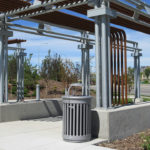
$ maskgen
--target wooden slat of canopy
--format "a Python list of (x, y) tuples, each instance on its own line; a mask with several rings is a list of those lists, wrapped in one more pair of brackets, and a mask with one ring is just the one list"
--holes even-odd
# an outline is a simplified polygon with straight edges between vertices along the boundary
[(31, 4), (27, 2), (22, 0), (0, 0), (0, 12), (5, 12), (16, 9), (23, 7), (28, 6)]
[[(41, 15), (40, 15), (33, 17), (30, 18), (32, 19), (36, 19), (36, 20), (54, 24), (71, 28), (81, 30), (87, 31), (94, 32), (94, 22), (84, 19), (67, 14), (60, 12), (51, 12), (53, 13), (49, 13)], [(115, 19), (111, 19), (111, 23), (118, 25), (119, 25), (135, 30), (149, 34), (150, 34), (150, 28), (143, 25), (141, 25), (132, 21), (128, 21), (127, 19), (123, 19), (123, 18), (118, 17)], [(22, 0), (0, 0), (0, 11), (6, 11), (11, 10), (25, 6), (29, 5), (31, 4)], [(134, 12), (126, 8), (122, 7), (119, 6), (113, 3), (110, 4), (110, 5), (112, 9), (116, 10), (124, 14), (132, 17)], [(78, 6), (70, 8), (69, 10), (70, 10), (81, 13), (86, 15), (88, 10), (93, 8), (86, 5), (81, 5), (83, 6)], [(139, 19), (146, 22), (150, 24), (150, 20), (149, 18), (142, 15), (141, 16), (140, 14)], [(26, 12), (26, 14), (33, 12), (37, 10), (41, 10), (45, 8), (40, 7), (42, 8), (40, 8)], [(63, 4), (69, 1), (78, 1), (76, 0), (67, 0), (67, 1), (59, 3), (59, 4)], [(43, 1), (45, 0), (40, 0)], [(21, 12), (20, 15), (22, 14)]]
[[(120, 12), (127, 15), (132, 16), (133, 16), (134, 11), (131, 11), (131, 10), (120, 6), (112, 2), (110, 2), (110, 6), (111, 8)], [(85, 5), (78, 6), (74, 7), (68, 9), (71, 10), (72, 10), (79, 13), (87, 15), (85, 14), (87, 14), (87, 10), (94, 8), (90, 6), (88, 6), (87, 4)], [(62, 5), (66, 4), (70, 2), (76, 2), (79, 0), (65, 0), (67, 1), (60, 2), (55, 5)], [(43, 2), (46, 1), (48, 0), (46, 0), (39, 0)]]
[[(33, 19), (50, 23), (62, 26), (73, 28), (79, 30), (89, 31), (94, 33), (94, 22), (89, 20), (84, 19), (71, 15), (60, 12), (54, 12), (50, 13), (30, 18)], [(119, 17), (115, 19), (111, 19), (111, 23), (119, 25), (135, 30), (145, 33), (150, 34), (150, 28), (133, 22), (131, 21), (125, 20), (127, 19), (123, 19)]]
[[(119, 25), (135, 30), (149, 34), (150, 34), (150, 28), (143, 25), (141, 25), (132, 21), (129, 21), (129, 20), (118, 17), (115, 19), (111, 19), (111, 23), (118, 25)], [(110, 6), (112, 9), (124, 14), (128, 16), (132, 17), (134, 13), (135, 12), (131, 10), (118, 5), (112, 2), (111, 1)], [(78, 6), (70, 8), (68, 9), (85, 15), (86, 15), (88, 10), (93, 8), (87, 5), (81, 5), (83, 6)], [(139, 20), (146, 22), (146, 23), (150, 24), (150, 18), (146, 17), (142, 15), (139, 15)], [(76, 0), (68, 0), (63, 2), (57, 3), (60, 4), (64, 4), (68, 2), (69, 1), (78, 1)], [(46, 0), (40, 0), (43, 2)], [(65, 18), (67, 21), (67, 16)], [(50, 13), (49, 15), (51, 16)], [(84, 22), (83, 24), (85, 24)]]
[(58, 11), (47, 14), (41, 15), (34, 17), (30, 18), (33, 19), (34, 19), (50, 23), (58, 25), (67, 27), (79, 30), (94, 32), (94, 22), (84, 19), (74, 16), (66, 14), (67, 13), (57, 12)]
[(26, 42), (26, 40), (20, 39), (10, 39), (12, 40), (8, 40), (8, 44), (15, 44), (19, 43)]

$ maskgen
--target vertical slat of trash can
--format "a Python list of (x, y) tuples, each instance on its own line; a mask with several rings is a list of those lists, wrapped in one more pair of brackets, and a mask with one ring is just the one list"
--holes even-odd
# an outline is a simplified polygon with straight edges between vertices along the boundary
[(83, 135), (85, 135), (85, 131), (86, 121), (86, 115), (85, 112), (86, 114), (85, 110), (86, 104), (83, 104)]
[(66, 127), (67, 125), (67, 135), (69, 135), (69, 104), (67, 102), (67, 109), (66, 107), (67, 111), (67, 118), (66, 119), (67, 123)]
[(70, 104), (70, 131), (69, 135), (72, 135), (72, 104)]
[[(63, 104), (63, 120), (66, 120), (65, 116), (66, 118), (65, 112), (66, 108), (65, 110), (65, 104)], [(65, 121), (63, 121), (63, 134), (65, 134), (66, 128), (65, 130), (66, 126)]]
[(82, 136), (82, 122), (83, 124), (82, 118), (82, 114), (83, 116), (82, 111), (82, 104), (80, 104), (80, 136)]
[(79, 123), (79, 116), (78, 118), (79, 114), (79, 104), (77, 104), (76, 115), (76, 135), (79, 135), (79, 127), (78, 129)]
[[(89, 119), (88, 117), (88, 122), (91, 122), (91, 117), (90, 106), (88, 104), (89, 110), (88, 108)], [(88, 128), (89, 126), (88, 134), (92, 133), (91, 132), (91, 124), (89, 124)]]
[(75, 132), (76, 130), (75, 131), (76, 121), (76, 113), (75, 115), (76, 111), (76, 104), (73, 104), (73, 136), (75, 136)]
[(65, 116), (66, 114), (65, 119), (65, 134), (67, 134), (67, 104), (65, 102)]
[(88, 131), (88, 125), (89, 127), (88, 122), (89, 117), (88, 119), (89, 113), (89, 112), (88, 108), (89, 110), (88, 106), (87, 104), (86, 109), (86, 122), (87, 120), (86, 127), (86, 134), (90, 133)]

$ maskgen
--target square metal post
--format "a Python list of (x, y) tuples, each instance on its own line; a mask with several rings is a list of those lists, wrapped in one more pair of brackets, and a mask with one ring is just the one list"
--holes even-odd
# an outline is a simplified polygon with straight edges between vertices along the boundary
[(138, 58), (138, 80), (137, 78), (138, 82), (137, 80), (138, 84), (137, 82), (138, 87), (137, 92), (137, 98), (139, 98), (140, 100), (141, 96), (141, 89), (140, 76), (141, 72), (140, 71), (140, 56), (142, 56), (141, 52), (139, 55), (140, 55)]
[(24, 99), (24, 61), (25, 57), (27, 54), (23, 52), (25, 51), (21, 50), (21, 55), (20, 53), (21, 57), (21, 101), (25, 100)]
[[(134, 57), (134, 86), (135, 100), (138, 99), (142, 98), (141, 97), (140, 86), (140, 57), (143, 55), (137, 50), (135, 50), (134, 53), (133, 53), (130, 55)], [(134, 45), (135, 48), (139, 48), (138, 47), (137, 43), (136, 45)]]
[(90, 94), (90, 49), (94, 48), (93, 47), (93, 45), (90, 45), (89, 41), (88, 40), (88, 33), (84, 32), (83, 34), (82, 32), (82, 38), (83, 38), (81, 42), (83, 43), (80, 45), (78, 45), (78, 49), (81, 49), (81, 68), (82, 84), (82, 95), (85, 96), (89, 96)]
[(23, 101), (24, 99), (24, 58), (26, 55), (23, 50), (20, 50), (21, 46), (21, 43), (16, 44), (18, 45), (17, 56), (17, 101)]
[(101, 75), (102, 79), (102, 104), (104, 108), (110, 107), (111, 105), (110, 103), (109, 105), (110, 99), (111, 91), (109, 90), (111, 86), (111, 82), (110, 75), (109, 75), (111, 71), (109, 67), (110, 67), (110, 60), (109, 62), (110, 57), (109, 52), (110, 54), (110, 50), (108, 44), (109, 46), (110, 35), (109, 18), (106, 16), (102, 16), (101, 19), (102, 23), (101, 28), (101, 52), (102, 68), (102, 77)]
[(81, 54), (82, 52), (81, 56), (82, 54), (81, 59), (81, 66), (82, 80), (82, 95), (85, 96), (86, 90), (86, 82), (85, 77), (86, 73), (85, 72), (86, 69), (85, 66), (86, 68), (85, 63), (85, 50), (83, 49), (81, 49)]
[(86, 96), (89, 96), (90, 94), (90, 51), (88, 48), (85, 53), (86, 53), (86, 62), (85, 60), (86, 64), (86, 85), (87, 83), (86, 88)]
[(19, 47), (20, 49), (20, 43), (18, 43), (17, 46), (18, 46), (17, 55), (17, 100), (19, 103), (20, 99), (20, 87), (21, 89), (20, 84), (20, 52)]
[(9, 31), (8, 32), (6, 27), (4, 24), (2, 27), (1, 25), (0, 36), (0, 103), (3, 103), (8, 101), (8, 50), (7, 46), (8, 42), (6, 41), (8, 41), (8, 37), (12, 36), (13, 34), (13, 33)]
[(18, 45), (17, 56), (17, 101), (20, 102), (18, 101), (23, 101), (24, 99), (24, 56), (26, 56), (26, 52), (25, 54), (24, 51), (20, 49), (21, 47), (21, 43), (16, 44)]
[(101, 27), (101, 24), (100, 17), (96, 17), (95, 20), (95, 37), (96, 47), (95, 51), (96, 65), (96, 100), (97, 104), (96, 102), (97, 105), (95, 106), (100, 107), (102, 106), (102, 89), (101, 82), (102, 84), (101, 76), (102, 76), (101, 72), (102, 74), (101, 70), (102, 66), (101, 59), (101, 49), (100, 45), (101, 41), (101, 29), (100, 31)]
[(89, 10), (88, 13), (88, 17), (95, 18), (95, 25), (96, 51), (96, 93), (97, 107), (101, 107), (106, 109), (112, 107), (112, 101), (111, 103), (112, 98), (111, 87), (111, 70), (110, 51), (110, 17), (116, 17), (116, 13), (109, 8), (109, 2), (101, 1), (97, 1), (99, 0), (95, 1), (95, 9)]
[(24, 100), (24, 58), (26, 55), (22, 50), (22, 60), (20, 61), (22, 61), (21, 65), (22, 71), (21, 70), (22, 74), (22, 80), (21, 85), (22, 89), (21, 87), (22, 92), (21, 90), (22, 96), (22, 100)]
[(4, 101), (4, 36), (0, 34), (0, 103), (3, 103)]
[(5, 42), (4, 53), (4, 57), (5, 61), (4, 59), (5, 63), (4, 65), (5, 73), (4, 71), (5, 75), (5, 97), (4, 102), (7, 103), (8, 101), (8, 38), (9, 37), (5, 36)]

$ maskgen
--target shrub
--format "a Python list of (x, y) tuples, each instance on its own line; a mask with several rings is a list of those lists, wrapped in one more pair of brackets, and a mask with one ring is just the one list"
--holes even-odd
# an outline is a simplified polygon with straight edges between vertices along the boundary
[(143, 80), (145, 81), (142, 83), (147, 84), (150, 82), (148, 80)]
[(24, 93), (26, 96), (29, 92), (30, 91), (26, 88), (24, 88)]
[(32, 96), (35, 97), (36, 95), (36, 90), (34, 90)]
[(16, 95), (17, 89), (17, 87), (16, 86), (12, 86), (12, 94)]
[(142, 148), (143, 146), (144, 150), (150, 150), (150, 136), (144, 136), (142, 137), (143, 141)]
[(65, 89), (63, 89), (62, 94), (65, 94)]

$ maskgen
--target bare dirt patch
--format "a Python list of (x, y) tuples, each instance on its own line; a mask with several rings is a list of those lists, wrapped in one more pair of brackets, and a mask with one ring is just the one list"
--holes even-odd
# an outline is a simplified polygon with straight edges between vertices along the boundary
[(142, 146), (146, 141), (145, 137), (150, 136), (150, 129), (145, 131), (144, 131), (129, 137), (121, 140), (117, 140), (113, 142), (109, 143), (104, 143), (98, 144), (99, 146), (106, 147), (119, 150), (150, 150), (142, 147), (144, 146)]

